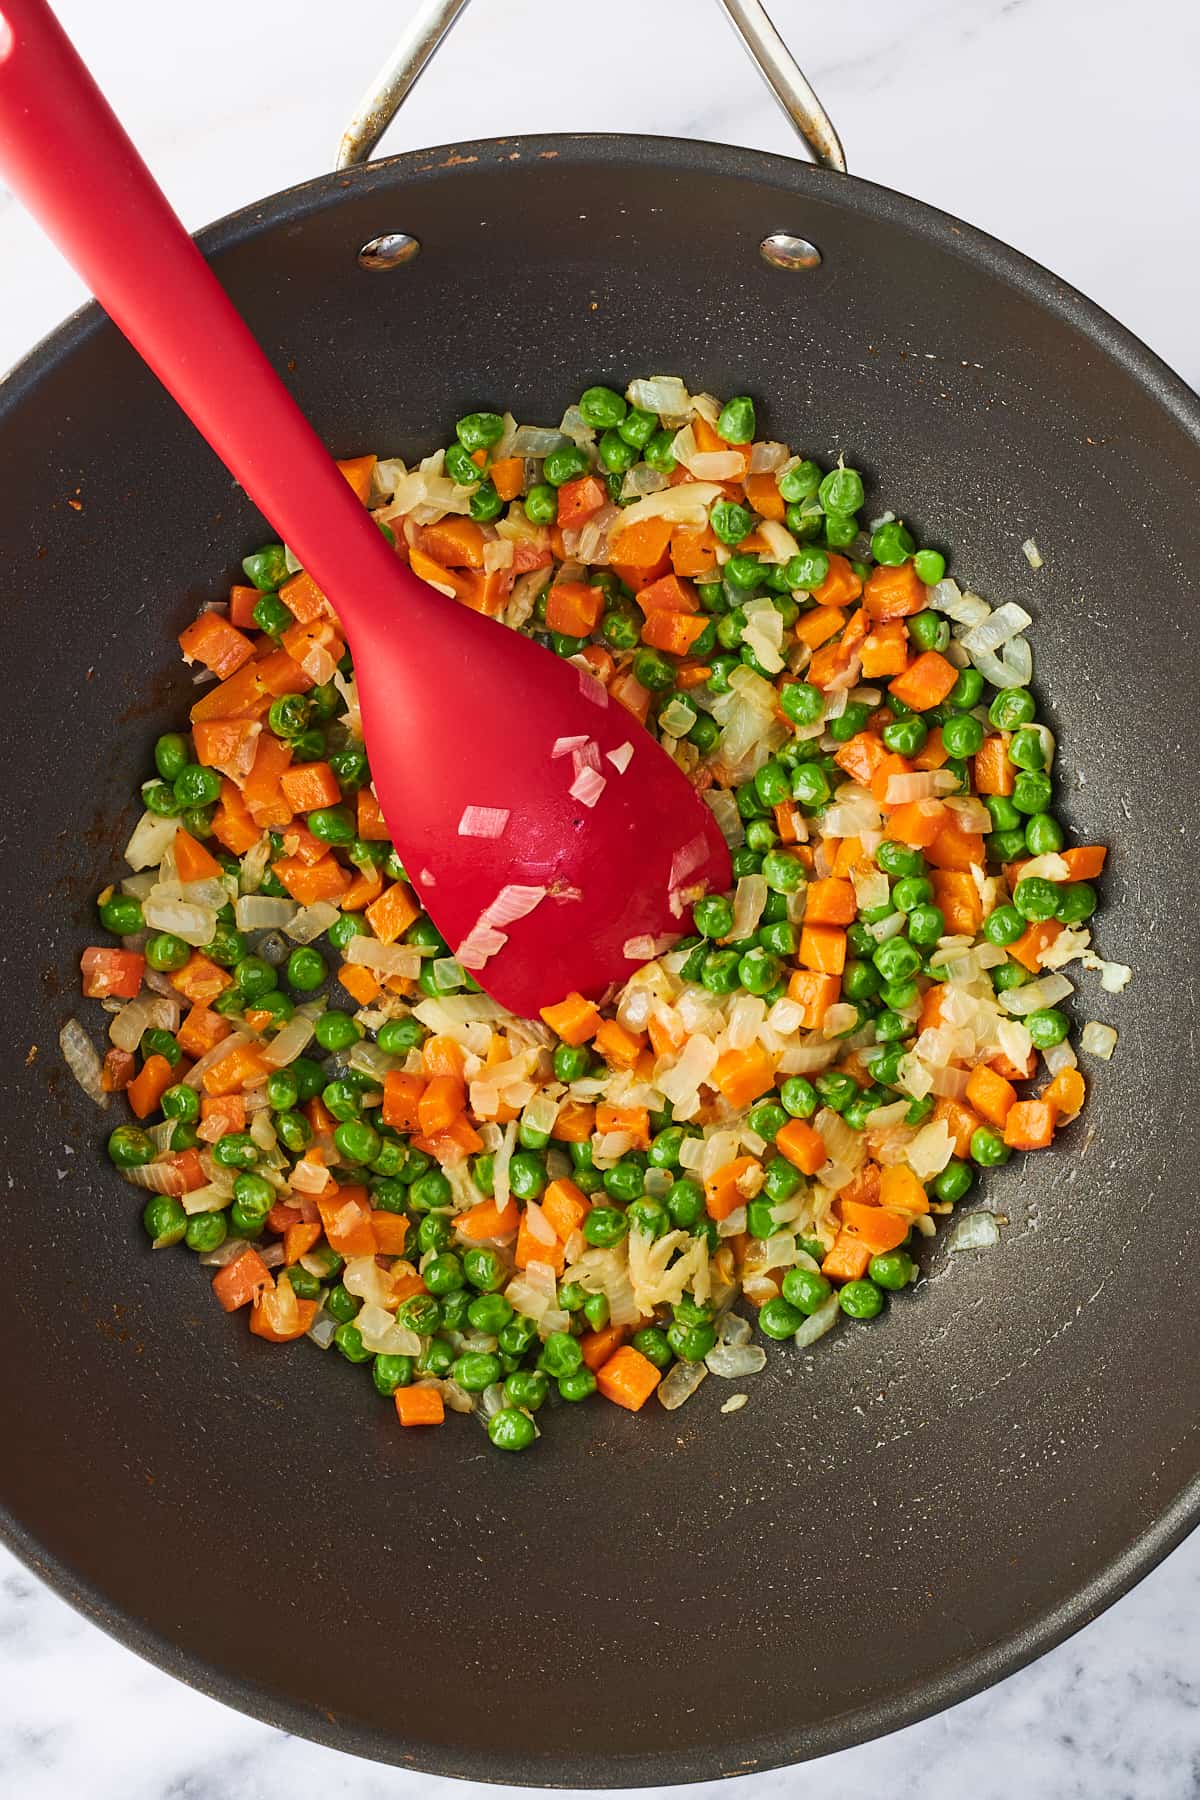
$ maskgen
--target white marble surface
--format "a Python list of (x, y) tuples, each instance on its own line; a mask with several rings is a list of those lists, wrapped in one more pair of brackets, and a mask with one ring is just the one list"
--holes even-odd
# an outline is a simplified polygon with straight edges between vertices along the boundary
[[(1052, 266), (1119, 316), (1193, 383), (1200, 383), (1200, 211), (1195, 180), (1200, 72), (1200, 10), (1192, 0), (963, 0), (861, 0), (844, 7), (772, 0), (772, 10), (840, 127), (854, 172), (919, 195), (992, 231)], [(1200, 1533), (1130, 1595), (1073, 1640), (987, 1694), (888, 1739), (805, 1767), (721, 1784), (721, 1794), (752, 1800), (793, 1793), (828, 1800), (884, 1791), (901, 1800), (1196, 1800), (1200, 1793)], [(213, 0), (185, 9), (141, 0), (60, 0), (58, 9), (190, 226), (324, 169), (349, 109), (408, 6), (343, 8), (328, 0)], [(464, 1787), (369, 1765), (277, 1734), (190, 1691), (123, 1651), (0, 1552), (0, 1793), (28, 1800), (309, 1800), (426, 1800)], [(731, 39), (714, 0), (475, 0), (388, 141), (396, 149), (512, 130), (617, 129), (716, 138), (787, 153), (791, 131)], [(16, 360), (81, 297), (73, 278), (0, 189), (0, 370)]]

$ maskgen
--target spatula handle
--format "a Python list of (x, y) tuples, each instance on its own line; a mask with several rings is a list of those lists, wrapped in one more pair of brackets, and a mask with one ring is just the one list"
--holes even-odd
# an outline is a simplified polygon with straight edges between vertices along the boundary
[(34, 216), (255, 503), (343, 612), (352, 610), (354, 595), (396, 575), (397, 562), (175, 214), (45, 0), (0, 0), (0, 176)]

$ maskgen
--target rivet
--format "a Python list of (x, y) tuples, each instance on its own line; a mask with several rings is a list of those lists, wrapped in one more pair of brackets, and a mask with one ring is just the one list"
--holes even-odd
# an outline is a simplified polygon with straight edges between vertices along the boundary
[(769, 265), (787, 271), (810, 270), (819, 266), (822, 260), (821, 251), (809, 240), (787, 233), (775, 233), (765, 237), (760, 246), (760, 254)]
[(358, 264), (365, 269), (374, 271), (387, 270), (409, 263), (418, 255), (421, 247), (418, 240), (406, 233), (395, 232), (383, 234), (372, 239), (362, 246), (357, 255)]

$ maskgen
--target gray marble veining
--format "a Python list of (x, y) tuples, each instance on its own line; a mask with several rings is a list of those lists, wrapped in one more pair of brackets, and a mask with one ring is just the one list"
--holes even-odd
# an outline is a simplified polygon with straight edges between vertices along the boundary
[[(1116, 0), (866, 0), (842, 9), (771, 0), (771, 9), (836, 120), (855, 173), (919, 195), (986, 228), (1054, 267), (1129, 324), (1194, 383), (1199, 380), (1200, 237), (1195, 168), (1200, 11), (1191, 0), (1151, 0), (1134, 15)], [(1200, 1800), (1200, 1533), (1120, 1603), (1067, 1643), (991, 1691), (890, 1738), (816, 1763), (711, 1787), (732, 1800), (856, 1800), (867, 1794), (926, 1800)], [(0, 1552), (0, 1795), (35, 1800), (403, 1800), (460, 1800), (464, 1786), (372, 1766), (272, 1731), (180, 1685), (121, 1649)], [(146, 0), (58, 0), (58, 9), (191, 225), (325, 169), (347, 112), (395, 31), (393, 9), (371, 8), (338, 35), (329, 0), (208, 0), (203, 8), (163, 9)], [(709, 0), (613, 0), (580, 13), (580, 31), (561, 32), (562, 0), (476, 0), (388, 138), (388, 149), (529, 129), (629, 130), (723, 139), (790, 154), (795, 140)], [(0, 191), (0, 370), (12, 363), (79, 300), (79, 287), (29, 223)]]

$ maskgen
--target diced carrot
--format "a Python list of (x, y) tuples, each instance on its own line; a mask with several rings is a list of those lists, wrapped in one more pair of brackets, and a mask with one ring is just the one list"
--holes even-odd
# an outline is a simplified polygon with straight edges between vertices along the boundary
[(864, 592), (864, 606), (872, 618), (878, 621), (901, 620), (925, 610), (928, 604), (928, 590), (918, 577), (911, 560), (897, 566), (876, 566), (867, 577)]
[(568, 1178), (560, 1177), (547, 1185), (540, 1202), (544, 1214), (559, 1239), (564, 1243), (582, 1224), (590, 1209), (588, 1201), (576, 1184)]
[(844, 929), (830, 925), (811, 925), (806, 921), (802, 923), (798, 960), (803, 967), (816, 973), (840, 976), (845, 966), (846, 958), (846, 933)]
[(349, 459), (340, 459), (337, 464), (338, 468), (359, 500), (366, 504), (370, 496), (371, 482), (377, 459), (373, 453)]
[(947, 933), (975, 936), (982, 925), (983, 915), (982, 901), (976, 884), (969, 872), (934, 868), (930, 877), (934, 891), (934, 902), (943, 913)]
[(137, 1118), (144, 1119), (156, 1110), (162, 1095), (175, 1081), (173, 1066), (164, 1056), (156, 1053), (146, 1058), (141, 1070), (125, 1091), (131, 1108)]
[(445, 1414), (441, 1390), (431, 1386), (397, 1387), (394, 1392), (394, 1401), (399, 1422), (404, 1427), (439, 1425), (443, 1423)]
[(261, 722), (247, 719), (198, 721), (193, 727), (192, 733), (197, 762), (203, 766), (215, 768), (231, 778), (244, 776), (252, 765), (257, 739), (262, 729)]
[(941, 726), (936, 726), (928, 735), (922, 749), (911, 758), (913, 770), (930, 772), (943, 767), (949, 759), (949, 753), (945, 747)]
[(869, 731), (858, 732), (834, 751), (834, 761), (852, 780), (861, 786), (869, 786), (875, 773), (888, 757), (888, 753), (879, 736)]
[(748, 504), (759, 517), (782, 523), (786, 514), (786, 503), (781, 494), (774, 474), (769, 472), (749, 474), (745, 480), (745, 491)]
[(257, 1295), (273, 1285), (271, 1274), (256, 1251), (248, 1245), (239, 1256), (219, 1270), (212, 1280), (212, 1290), (225, 1311), (232, 1312), (252, 1302)]
[(398, 1275), (393, 1281), (389, 1298), (389, 1308), (399, 1306), (406, 1300), (414, 1296), (428, 1291), (422, 1277), (415, 1270), (410, 1273)]
[(444, 1129), (432, 1135), (415, 1135), (411, 1140), (414, 1147), (432, 1156), (444, 1166), (457, 1166), (469, 1155), (479, 1153), (483, 1147), (482, 1138), (463, 1110), (454, 1117)]
[(307, 826), (295, 819), (282, 829), (281, 834), (285, 855), (298, 861), (308, 867), (312, 867), (330, 855), (330, 845), (314, 836)]
[(921, 653), (904, 673), (889, 682), (889, 693), (906, 704), (915, 711), (923, 711), (938, 705), (946, 698), (958, 679), (958, 669), (936, 651), (929, 650)]
[(803, 825), (803, 816), (794, 802), (790, 800), (775, 804), (772, 810), (775, 822), (775, 828), (784, 844), (794, 844), (800, 841), (800, 832)]
[(371, 1227), (374, 1233), (378, 1254), (390, 1256), (403, 1256), (409, 1221), (404, 1215), (374, 1208), (370, 1214)]
[(1064, 849), (1059, 852), (1068, 867), (1068, 878), (1071, 882), (1094, 879), (1102, 873), (1107, 855), (1107, 846), (1076, 846)]
[(991, 1124), (1002, 1126), (1009, 1112), (1017, 1100), (1016, 1091), (1008, 1080), (984, 1064), (972, 1070), (965, 1089), (965, 1098), (979, 1115)]
[(279, 777), (280, 785), (293, 813), (309, 812), (335, 805), (341, 800), (341, 790), (335, 773), (327, 762), (320, 761), (287, 767)]
[(194, 1004), (176, 1032), (176, 1040), (187, 1056), (198, 1059), (229, 1035), (232, 1027), (226, 1018), (201, 1004)]
[(184, 828), (180, 827), (176, 831), (173, 845), (178, 879), (182, 883), (219, 878), (222, 873), (221, 866), (205, 847)]
[(838, 634), (845, 625), (845, 614), (834, 607), (819, 606), (814, 609), (802, 614), (798, 620), (795, 629), (797, 638), (811, 650), (815, 650)]
[(457, 568), (483, 569), (485, 537), (481, 524), (472, 519), (450, 513), (441, 520), (426, 526), (421, 530), (419, 540), (421, 548), (427, 556), (446, 569)]
[(630, 1327), (609, 1324), (597, 1330), (585, 1332), (579, 1340), (585, 1366), (596, 1373), (611, 1358), (624, 1341)]
[(459, 1235), (471, 1241), (479, 1241), (507, 1237), (519, 1228), (520, 1216), (515, 1202), (510, 1198), (502, 1207), (498, 1207), (494, 1199), (486, 1199), (456, 1216), (453, 1223)]
[(649, 1109), (642, 1107), (624, 1107), (601, 1101), (596, 1109), (596, 1130), (603, 1133), (622, 1132), (633, 1138), (632, 1149), (648, 1149), (650, 1141)]
[(1055, 1076), (1040, 1097), (1044, 1102), (1055, 1107), (1060, 1117), (1071, 1118), (1081, 1110), (1085, 1102), (1086, 1092), (1084, 1078), (1076, 1068), (1066, 1067)]
[(247, 663), (227, 679), (205, 690), (190, 710), (191, 723), (226, 718), (260, 718), (268, 711), (271, 698), (260, 678), (257, 664)]
[(366, 1187), (355, 1185), (338, 1188), (330, 1185), (318, 1196), (316, 1201), (328, 1245), (340, 1255), (348, 1257), (376, 1254), (377, 1244)]
[(357, 821), (357, 833), (360, 838), (369, 841), (385, 841), (390, 839), (391, 834), (385, 822), (378, 801), (368, 787), (359, 789), (356, 799)]
[(983, 868), (985, 859), (985, 851), (982, 833), (963, 832), (953, 821), (953, 815), (949, 815), (950, 822), (943, 822), (935, 836), (925, 848), (926, 859), (932, 867), (945, 870), (968, 871), (974, 865)]
[(101, 1087), (103, 1092), (108, 1093), (125, 1091), (134, 1077), (136, 1070), (136, 1060), (131, 1052), (112, 1047), (104, 1055), (101, 1072)]
[(551, 1135), (558, 1142), (585, 1142), (592, 1136), (594, 1129), (594, 1108), (584, 1102), (567, 1100), (560, 1107)]
[(936, 1100), (932, 1116), (933, 1121), (944, 1122), (953, 1141), (955, 1156), (965, 1159), (969, 1156), (971, 1139), (974, 1132), (982, 1122), (978, 1115), (959, 1101), (943, 1096)]
[(1025, 1080), (1033, 1078), (1037, 1068), (1037, 1052), (1031, 1047), (1023, 1065), (1016, 1065), (1007, 1054), (999, 1053), (988, 1059), (988, 1067), (1009, 1081)]
[(571, 636), (588, 636), (595, 628), (603, 611), (604, 595), (601, 589), (579, 581), (560, 581), (551, 586), (547, 594), (545, 620), (547, 629)]
[(372, 866), (368, 872), (358, 871), (340, 899), (341, 909), (345, 912), (363, 911), (381, 896), (384, 884), (383, 874), (378, 867)]
[(862, 650), (862, 676), (867, 680), (885, 676), (891, 676), (903, 673), (908, 663), (908, 633), (902, 618), (879, 622), (864, 640)]
[(605, 1398), (630, 1411), (638, 1411), (654, 1391), (662, 1378), (662, 1372), (630, 1345), (624, 1345), (596, 1370), (598, 1390)]
[(318, 1137), (331, 1135), (336, 1123), (332, 1115), (325, 1106), (320, 1096), (313, 1096), (305, 1103), (303, 1110), (313, 1132)]
[(302, 570), (289, 578), (279, 589), (279, 597), (289, 609), (297, 622), (308, 623), (326, 614), (329, 609), (325, 596), (311, 576)]
[(495, 460), (488, 471), (500, 498), (506, 502), (516, 499), (520, 494), (524, 481), (524, 458), (514, 456)]
[(269, 1073), (269, 1068), (254, 1045), (248, 1043), (237, 1045), (203, 1073), (202, 1082), (205, 1093), (215, 1097), (237, 1093), (247, 1086)]
[(193, 951), (187, 963), (169, 975), (170, 984), (195, 1006), (201, 1006), (214, 999), (227, 987), (232, 984), (232, 978), (225, 970), (197, 951)]
[(465, 1067), (465, 1054), (456, 1040), (446, 1035), (432, 1035), (425, 1043), (422, 1049), (423, 1072), (428, 1077), (449, 1075), (462, 1078)]
[(242, 795), (251, 817), (259, 828), (277, 828), (290, 823), (296, 809), (290, 804), (282, 787), (282, 776), (289, 768), (292, 756), (291, 747), (267, 731), (257, 739), (254, 762), (242, 785)]
[(843, 1194), (840, 1201), (842, 1229), (868, 1247), (872, 1255), (886, 1253), (904, 1242), (911, 1228), (909, 1219), (877, 1204), (864, 1204), (848, 1198)]
[(885, 822), (885, 835), (890, 839), (924, 850), (935, 841), (951, 815), (944, 803), (935, 799), (926, 799), (902, 804), (889, 814)]
[(1054, 942), (1063, 928), (1060, 920), (1050, 919), (1029, 924), (1020, 938), (1008, 946), (1008, 953), (1033, 974), (1041, 968), (1044, 954)]
[(854, 921), (858, 909), (853, 885), (849, 880), (826, 878), (808, 883), (803, 921), (810, 926), (823, 924), (846, 926)]
[[(596, 644), (586, 644), (580, 654), (582, 658), (589, 666), (593, 674), (607, 687), (616, 671), (615, 659), (605, 646)], [(682, 685), (677, 677), (677, 686)]]
[(718, 1221), (725, 1219), (746, 1201), (738, 1182), (752, 1170), (759, 1167), (757, 1159), (747, 1155), (735, 1159), (712, 1172), (704, 1181), (706, 1209), (710, 1217)]
[(860, 1279), (865, 1275), (873, 1253), (870, 1246), (844, 1228), (839, 1231), (834, 1244), (821, 1263), (821, 1272), (832, 1280), (843, 1282)]
[(298, 664), (303, 666), (315, 649), (322, 649), (336, 663), (345, 652), (344, 641), (332, 621), (325, 618), (304, 623), (297, 622), (282, 633), (280, 640), (281, 648)]
[(700, 530), (679, 528), (670, 537), (670, 565), (677, 576), (694, 579), (707, 576), (715, 569), (717, 540), (711, 528), (707, 526)]
[(813, 598), (823, 607), (844, 605), (860, 596), (863, 585), (861, 579), (855, 572), (848, 558), (838, 553), (830, 553), (828, 573), (822, 583), (812, 591)]
[(885, 815), (896, 809), (900, 802), (888, 801), (887, 796), (890, 782), (894, 778), (912, 773), (912, 765), (908, 760), (896, 753), (892, 753), (885, 756), (876, 769), (869, 784), (872, 795)]
[[(861, 840), (855, 836), (833, 841), (837, 847), (832, 852), (831, 876), (835, 879), (847, 879), (863, 855)], [(826, 847), (830, 847), (828, 839)]]
[(609, 690), (614, 698), (644, 725), (648, 715), (651, 699), (650, 692), (637, 679), (630, 669), (613, 680)]
[(564, 1244), (556, 1237), (552, 1243), (543, 1242), (533, 1231), (530, 1225), (528, 1212), (521, 1213), (514, 1255), (515, 1264), (518, 1269), (526, 1269), (531, 1262), (544, 1263), (552, 1267), (557, 1275), (561, 1275), (565, 1266)]
[(585, 475), (561, 485), (558, 489), (557, 524), (560, 529), (576, 528), (584, 524), (607, 504), (608, 497), (605, 485), (597, 476)]
[[(664, 571), (662, 566), (667, 556), (675, 527), (670, 519), (660, 515), (641, 519), (632, 524), (621, 527), (613, 536), (611, 548), (611, 562), (631, 572), (621, 577), (635, 590)], [(646, 571), (654, 571), (653, 575), (647, 576)]]
[(412, 1132), (421, 1128), (419, 1105), (426, 1083), (422, 1075), (392, 1069), (386, 1073), (384, 1080), (384, 1097), (382, 1105), (382, 1117), (385, 1125), (404, 1132)]
[(272, 871), (293, 899), (303, 906), (310, 906), (322, 900), (339, 901), (351, 884), (351, 875), (331, 856), (326, 856), (311, 867), (297, 857), (278, 858), (271, 866)]
[(259, 679), (267, 695), (271, 698), (307, 693), (316, 685), (315, 681), (285, 649), (274, 649), (255, 664)]
[(675, 656), (686, 656), (690, 651), (692, 646), (708, 627), (708, 621), (702, 616), (657, 609), (648, 615), (642, 630), (642, 641), (648, 646)]
[(745, 1049), (726, 1049), (716, 1062), (708, 1079), (710, 1085), (718, 1089), (727, 1103), (735, 1112), (739, 1112), (772, 1087), (774, 1079), (774, 1064), (761, 1043), (756, 1041)]
[(367, 1006), (381, 993), (381, 984), (373, 972), (361, 965), (343, 964), (337, 973), (339, 982), (360, 1006)]
[(925, 1189), (913, 1171), (903, 1164), (886, 1167), (882, 1170), (878, 1205), (904, 1214), (922, 1214), (929, 1212), (929, 1204)]
[(1004, 1142), (1008, 1147), (1024, 1151), (1050, 1147), (1058, 1120), (1057, 1106), (1043, 1098), (1017, 1101), (1009, 1111), (1004, 1124)]
[(541, 1019), (566, 1043), (576, 1048), (594, 1037), (601, 1021), (599, 1010), (595, 1005), (576, 992), (572, 992), (561, 1002), (541, 1009)]
[(788, 996), (803, 1008), (802, 1025), (812, 1031), (821, 1027), (828, 1009), (837, 1002), (841, 987), (840, 976), (821, 974), (805, 969), (798, 969), (789, 977)]
[(289, 1281), (282, 1277), (277, 1285), (263, 1290), (256, 1298), (250, 1315), (250, 1330), (254, 1335), (275, 1343), (294, 1341), (308, 1333), (319, 1309), (317, 1300), (302, 1300), (297, 1297)]
[(277, 1199), (267, 1214), (264, 1223), (268, 1230), (284, 1237), (288, 1228), (302, 1219), (298, 1207)]
[(391, 885), (377, 901), (367, 907), (365, 915), (375, 936), (385, 944), (393, 943), (420, 917), (420, 909), (405, 882), (397, 881)]
[(248, 631), (254, 628), (253, 612), (255, 607), (262, 598), (261, 592), (254, 587), (235, 583), (230, 589), (229, 612), (229, 622), (239, 630)]
[(943, 1007), (948, 991), (944, 985), (935, 982), (923, 996), (918, 1025), (920, 1031), (940, 1028), (943, 1023)]
[(233, 626), (223, 614), (211, 610), (202, 613), (179, 634), (178, 641), (186, 662), (201, 661), (222, 680), (227, 679), (250, 661), (254, 653), (253, 641)]
[(789, 1119), (776, 1136), (775, 1145), (780, 1154), (806, 1175), (814, 1175), (830, 1159), (825, 1144), (819, 1133), (803, 1119)]
[[(846, 1203), (852, 1201), (866, 1207), (878, 1207), (882, 1171), (879, 1164), (868, 1160), (837, 1195), (837, 1202), (843, 1208), (842, 1217), (846, 1216), (844, 1210)], [(871, 1078), (867, 1074), (866, 1078), (868, 1086)]]
[(107, 946), (89, 946), (80, 957), (83, 997), (133, 999), (140, 993), (146, 960), (141, 953)]
[(1000, 733), (986, 737), (974, 758), (974, 785), (980, 795), (1010, 795), (1014, 791), (1016, 771), (1008, 756), (1009, 738), (1007, 734)]
[(244, 1097), (239, 1093), (220, 1096), (204, 1095), (201, 1100), (201, 1124), (197, 1135), (206, 1143), (217, 1143), (224, 1135), (245, 1130), (246, 1114)]
[(290, 1266), (311, 1250), (322, 1235), (322, 1227), (317, 1221), (299, 1221), (288, 1226), (284, 1234), (285, 1263)]
[(223, 780), (221, 787), (220, 801), (215, 810), (213, 818), (213, 833), (231, 855), (243, 855), (259, 841), (262, 832), (252, 819), (242, 798), (240, 791), (232, 780)]
[(643, 1035), (630, 1032), (615, 1019), (602, 1021), (593, 1038), (594, 1047), (613, 1068), (632, 1070), (646, 1041)]
[(463, 1079), (452, 1075), (440, 1075), (432, 1078), (426, 1083), (418, 1101), (418, 1117), (422, 1136), (435, 1136), (446, 1129), (464, 1109), (466, 1096)]
[(647, 616), (660, 611), (664, 612), (694, 615), (700, 612), (699, 600), (695, 587), (690, 581), (670, 573), (639, 589), (636, 596), (638, 605)]

